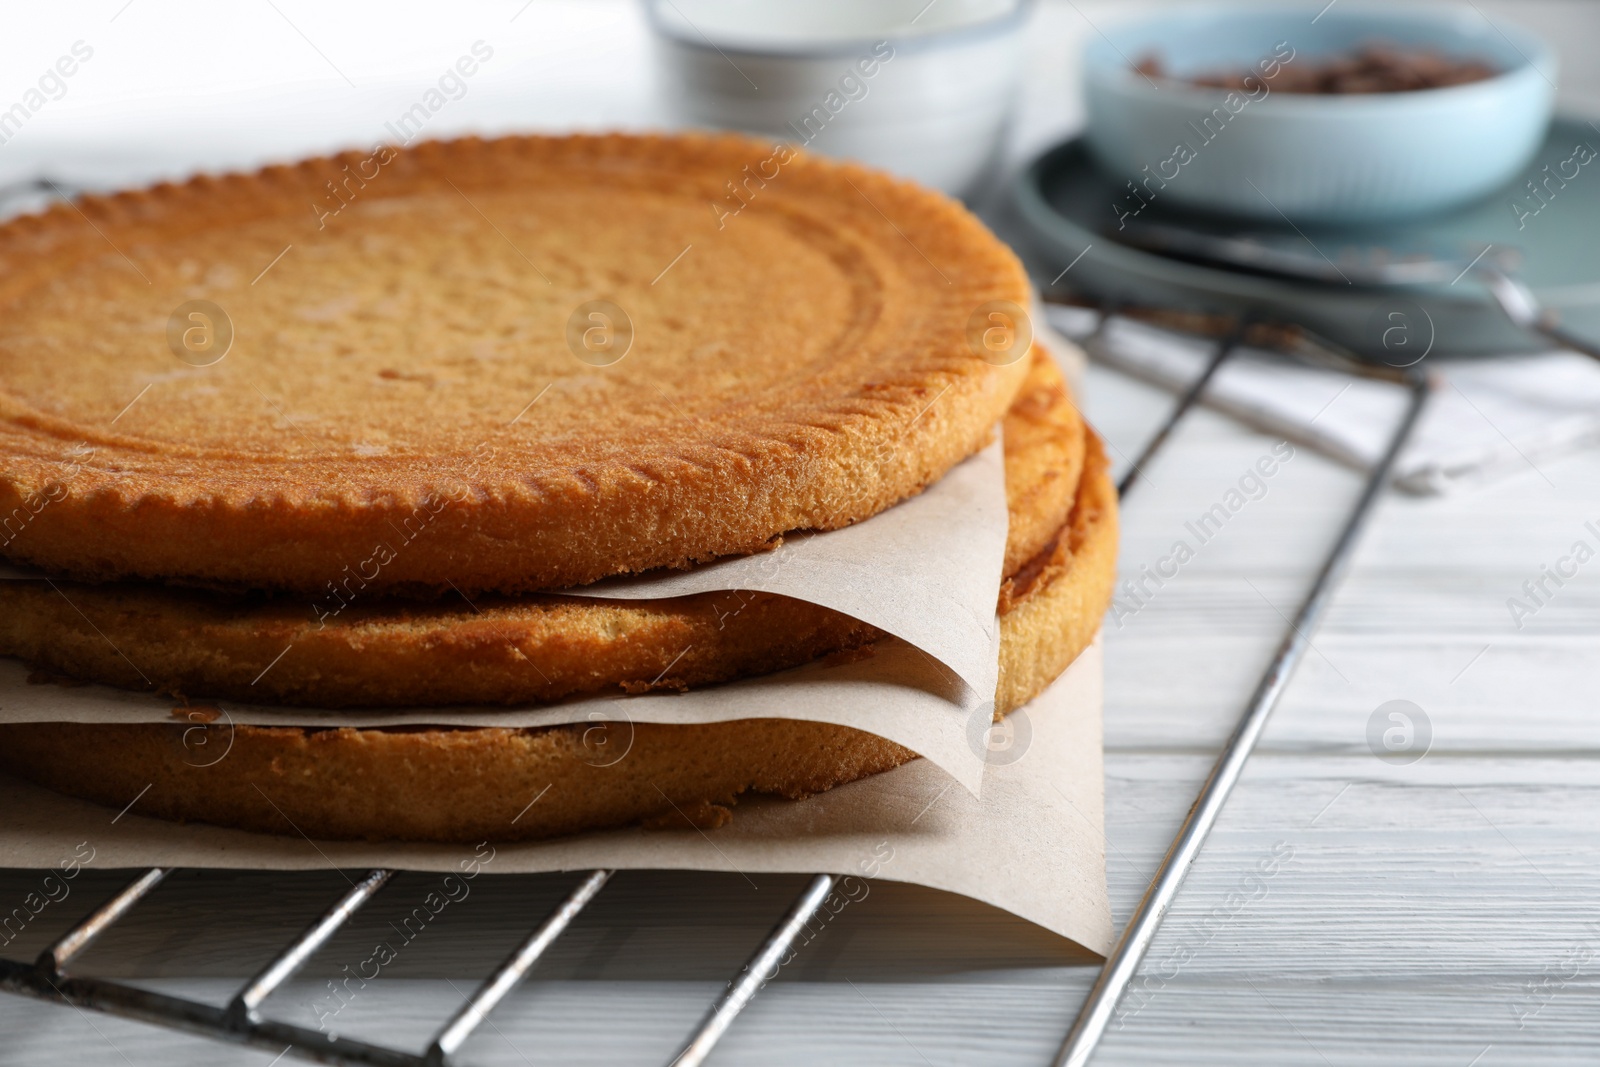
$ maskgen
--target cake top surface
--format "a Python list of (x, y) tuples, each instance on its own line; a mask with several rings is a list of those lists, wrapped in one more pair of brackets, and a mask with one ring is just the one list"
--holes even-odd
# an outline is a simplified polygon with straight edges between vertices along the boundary
[(468, 139), (362, 153), (64, 204), (0, 227), (0, 512), (14, 517), (0, 537), (0, 555), (75, 576), (166, 578), (253, 587), (316, 590), (375, 555), (370, 584), (525, 591), (758, 549), (786, 531), (854, 523), (919, 490), (980, 445), (1020, 384), (1027, 350), (1026, 278), (1015, 258), (957, 203), (873, 172), (734, 136)]

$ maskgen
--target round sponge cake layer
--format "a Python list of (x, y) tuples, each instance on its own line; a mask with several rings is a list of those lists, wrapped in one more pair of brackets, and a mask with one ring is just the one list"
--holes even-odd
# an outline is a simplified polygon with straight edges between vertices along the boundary
[[(956, 201), (881, 174), (736, 136), (611, 136), (468, 139), (344, 156), (83, 201), (0, 225), (0, 555), (78, 579), (152, 578), (321, 595), (352, 572), (370, 589), (519, 593), (580, 585), (605, 576), (755, 552), (788, 530), (837, 528), (869, 517), (925, 487), (980, 447), (1025, 377), (1027, 280), (1017, 258)], [(714, 211), (734, 182), (742, 191), (737, 214)]]

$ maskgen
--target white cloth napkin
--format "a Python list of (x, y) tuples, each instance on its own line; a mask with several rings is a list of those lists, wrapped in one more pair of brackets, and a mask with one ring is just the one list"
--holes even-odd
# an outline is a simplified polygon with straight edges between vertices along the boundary
[[(1434, 494), (1532, 469), (1552, 457), (1600, 442), (1600, 363), (1578, 353), (1564, 352), (1429, 363), (1443, 378), (1397, 467), (1395, 485), (1416, 494)], [(1395, 385), (1299, 365), (1269, 353), (1243, 349), (1222, 365), (1200, 401), (1265, 432), (1281, 435), (1353, 466), (1367, 466), (1378, 459), (1405, 405), (1405, 390)], [(1195, 379), (1213, 351), (1213, 342), (1118, 318), (1092, 342), (1093, 354), (1102, 362), (1164, 388), (1179, 391)], [(1069, 336), (1082, 336), (1095, 325), (1095, 312), (1051, 305), (1046, 312), (1051, 324)]]

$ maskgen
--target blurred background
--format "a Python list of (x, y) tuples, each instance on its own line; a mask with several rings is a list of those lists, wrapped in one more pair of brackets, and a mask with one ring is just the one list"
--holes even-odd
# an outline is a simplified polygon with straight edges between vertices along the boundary
[[(494, 53), (466, 83), (465, 93), (431, 116), (423, 137), (535, 130), (662, 128), (674, 122), (667, 100), (657, 89), (657, 61), (645, 8), (636, 0), (493, 0), (474, 3), (313, 3), (308, 0), (244, 0), (224, 5), (188, 0), (101, 0), (73, 5), (14, 5), (0, 47), (0, 108), (21, 100), (41, 74), (80, 41), (94, 52), (65, 83), (65, 91), (36, 110), (0, 144), (0, 182), (45, 172), (93, 186), (177, 175), (199, 168), (232, 168), (391, 139), (384, 131), (479, 40)], [(1098, 27), (1143, 17), (1164, 8), (1206, 9), (1201, 0), (1162, 4), (1119, 0), (1038, 0), (1021, 35), (1025, 70), (1003, 157), (1016, 164), (1083, 125), (1079, 53)], [(1560, 58), (1559, 108), (1600, 113), (1600, 5), (1577, 0), (1473, 0), (1484, 15), (1521, 24), (1553, 44)], [(1426, 7), (1397, 0), (1384, 8)]]

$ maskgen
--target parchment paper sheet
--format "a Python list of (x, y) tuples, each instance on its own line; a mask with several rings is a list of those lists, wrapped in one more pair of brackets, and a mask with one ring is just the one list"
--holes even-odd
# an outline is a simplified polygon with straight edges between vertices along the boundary
[(816, 603), (863, 621), (912, 643), (948, 666), (979, 693), (993, 694), (997, 680), (997, 661), (992, 649), (998, 626), (994, 610), (1003, 570), (1008, 522), (1003, 453), (998, 433), (994, 444), (960, 464), (929, 489), (857, 525), (827, 532), (791, 535), (772, 553), (720, 560), (685, 571), (612, 579), (571, 591), (575, 595), (620, 599), (651, 599), (722, 590), (766, 591)]
[[(992, 717), (993, 696), (982, 699), (949, 671), (909, 644), (892, 638), (878, 643), (871, 657), (835, 663), (826, 660), (784, 672), (686, 692), (585, 698), (537, 708), (469, 707), (331, 711), (218, 702), (218, 724), (332, 726), (430, 725), (534, 727), (581, 722), (612, 723), (640, 722), (701, 723), (753, 718), (784, 718), (826, 722), (862, 729), (914, 750), (976, 794), (985, 770), (981, 734)], [(172, 698), (96, 685), (28, 684), (29, 669), (18, 660), (0, 657), (0, 723), (37, 721), (193, 723)]]
[[(1112, 932), (1104, 866), (1101, 649), (1098, 639), (1048, 691), (1006, 720), (1010, 746), (994, 746), (981, 801), (959, 790), (941, 770), (922, 760), (799, 802), (752, 799), (737, 805), (732, 823), (716, 831), (613, 831), (533, 843), (493, 845), (494, 859), (482, 868), (495, 874), (612, 868), (847, 874), (885, 878), (951, 891), (1002, 908), (1101, 954), (1109, 948)], [(390, 867), (426, 871), (453, 871), (475, 851), (469, 846), (315, 842), (293, 834), (274, 836), (142, 818), (136, 802), (123, 816), (105, 807), (55, 794), (0, 775), (0, 867), (56, 867), (84, 841), (94, 849), (94, 868), (161, 866), (294, 869)]]

